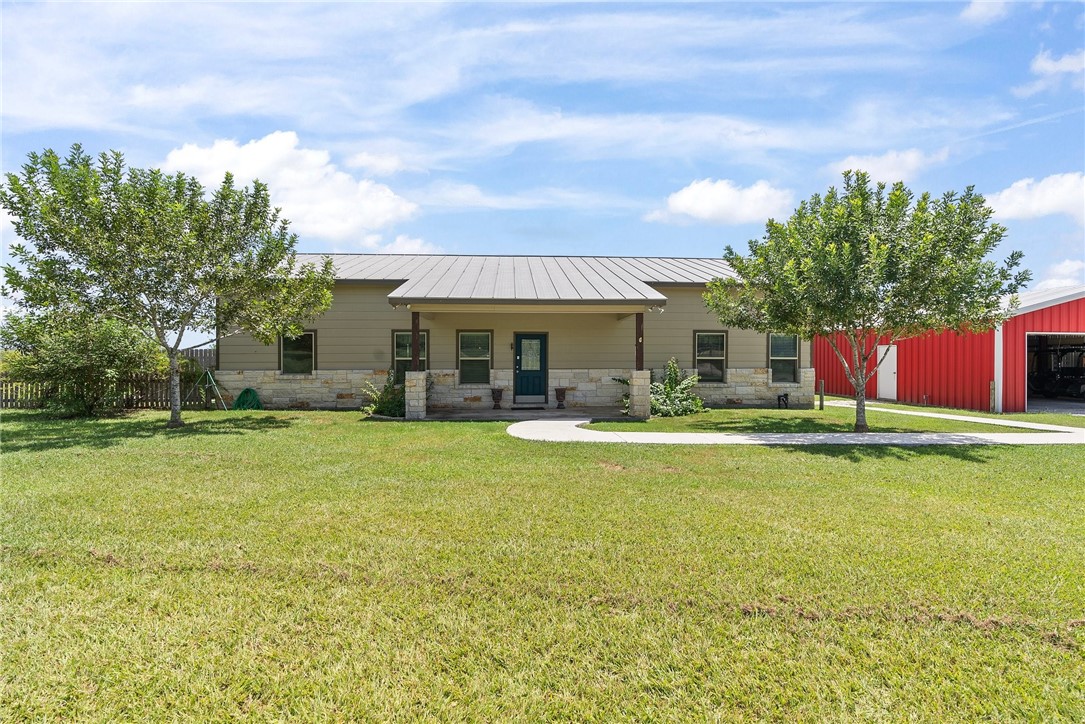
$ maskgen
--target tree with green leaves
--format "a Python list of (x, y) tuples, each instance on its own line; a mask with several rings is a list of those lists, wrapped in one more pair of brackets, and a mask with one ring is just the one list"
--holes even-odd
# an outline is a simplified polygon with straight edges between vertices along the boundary
[(12, 263), (4, 267), (6, 287), (18, 295), (18, 304), (32, 312), (66, 309), (98, 317), (118, 319), (145, 333), (166, 352), (170, 366), (171, 428), (182, 425), (180, 403), (180, 352), (183, 339), (193, 333), (218, 337), (243, 331), (266, 343), (302, 332), (302, 324), (330, 307), (334, 268), (328, 257), (319, 265), (296, 263), (297, 236), (288, 232), (288, 223), (271, 204), (267, 186), (256, 180), (251, 187), (237, 188), (230, 173), (210, 196), (196, 179), (181, 173), (168, 175), (157, 169), (129, 168), (120, 152), (101, 153), (95, 160), (75, 144), (64, 159), (51, 150), (29, 155), (19, 174), (9, 173), (0, 188), (0, 205), (13, 217), (16, 234), (25, 242), (11, 246)]
[(105, 409), (118, 407), (122, 401), (117, 383), (138, 374), (155, 372), (166, 359), (157, 345), (128, 324), (115, 319), (102, 319), (66, 310), (59, 310), (43, 314), (8, 313), (0, 327), (0, 347), (7, 352), (3, 374), (13, 381), (40, 385), (44, 392), (44, 406), (59, 417), (92, 416)]
[[(784, 224), (769, 219), (763, 239), (749, 241), (749, 255), (741, 255), (728, 245), (723, 258), (735, 272), (734, 278), (712, 280), (704, 300), (725, 325), (810, 338), (821, 335), (830, 343), (856, 393), (856, 432), (866, 432), (865, 387), (886, 356), (877, 357), (877, 346), (934, 330), (983, 331), (1002, 324), (1016, 305), (1015, 296), (1007, 307), (1002, 296), (1015, 294), (1032, 276), (1027, 270), (1017, 271), (1023, 254), (1014, 250), (1002, 264), (987, 259), (1003, 239), (1005, 228), (991, 221), (992, 210), (970, 186), (961, 195), (951, 191), (936, 199), (926, 192), (917, 198), (903, 183), (872, 185), (866, 172), (844, 172), (842, 191), (832, 188), (801, 203)], [(848, 343), (840, 346), (838, 335)]]

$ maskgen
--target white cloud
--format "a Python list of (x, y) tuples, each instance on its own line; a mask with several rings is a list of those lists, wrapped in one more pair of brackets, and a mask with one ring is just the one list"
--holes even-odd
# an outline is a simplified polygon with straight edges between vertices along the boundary
[(407, 165), (402, 158), (397, 155), (388, 153), (380, 153), (360, 152), (353, 155), (346, 160), (346, 166), (363, 169), (374, 175), (381, 176), (388, 176), (407, 169)]
[(1020, 97), (1028, 97), (1044, 91), (1057, 89), (1061, 86), (1063, 79), (1069, 77), (1075, 88), (1082, 88), (1085, 84), (1085, 49), (1077, 49), (1058, 58), (1052, 57), (1050, 51), (1044, 50), (1035, 56), (1030, 65), (1031, 73), (1039, 77), (1032, 82), (1012, 89), (1013, 93)]
[(520, 99), (491, 98), (474, 109), (470, 117), (441, 128), (442, 150), (429, 156), (426, 166), (455, 166), (463, 160), (507, 155), (532, 145), (548, 145), (577, 160), (623, 159), (660, 159), (700, 163), (707, 159), (765, 167), (768, 155), (783, 152), (842, 154), (846, 151), (870, 151), (910, 145), (919, 134), (926, 139), (959, 139), (963, 133), (986, 129), (1014, 118), (1015, 114), (992, 102), (928, 99), (922, 104), (912, 104), (887, 96), (867, 97), (846, 106), (829, 122), (814, 123), (805, 119), (777, 118), (761, 119), (721, 113), (581, 113), (540, 106)]
[(395, 237), (395, 239), (388, 243), (379, 245), (375, 250), (381, 253), (410, 254), (430, 254), (439, 253), (442, 251), (441, 247), (427, 242), (420, 238), (414, 238), (404, 234), (400, 234)]
[(299, 147), (299, 137), (293, 132), (278, 131), (243, 145), (231, 140), (217, 140), (209, 147), (187, 144), (169, 153), (163, 166), (167, 172), (184, 171), (197, 177), (205, 186), (218, 187), (227, 171), (232, 172), (239, 185), (258, 179), (268, 184), (273, 202), (291, 222), (291, 228), (302, 237), (314, 237), (331, 241), (357, 241), (368, 231), (384, 228), (411, 218), (418, 209), (415, 204), (399, 196), (386, 186), (367, 179), (360, 180), (337, 168), (326, 151)]
[(495, 210), (528, 210), (544, 208), (637, 208), (637, 204), (626, 198), (589, 191), (548, 187), (509, 194), (490, 194), (473, 184), (442, 180), (407, 195), (414, 201), (425, 207), (436, 207), (457, 210), (486, 209)]
[(986, 197), (987, 201), (994, 210), (997, 216), (1003, 219), (1026, 219), (1061, 214), (1069, 215), (1081, 223), (1085, 223), (1085, 174), (1077, 172), (1049, 176), (1038, 181), (1032, 178), (1026, 178), (1015, 182), (1007, 188)]
[(1057, 59), (1053, 59), (1049, 51), (1042, 51), (1034, 58), (1030, 66), (1033, 73), (1039, 75), (1052, 75), (1064, 73), (1080, 73), (1085, 72), (1085, 48), (1069, 53)]
[(1048, 266), (1044, 279), (1029, 291), (1040, 291), (1055, 288), (1085, 284), (1085, 260), (1077, 259), (1067, 259), (1061, 262)]
[(890, 151), (880, 155), (871, 155), (863, 156), (851, 155), (840, 161), (830, 164), (827, 168), (837, 174), (847, 170), (862, 170), (868, 172), (874, 181), (893, 183), (897, 181), (912, 181), (918, 173), (928, 167), (945, 161), (949, 154), (948, 147), (934, 153), (927, 154), (916, 148), (901, 151)]
[(651, 212), (644, 217), (644, 221), (665, 222), (679, 222), (693, 220), (722, 224), (738, 224), (764, 221), (771, 217), (777, 217), (788, 214), (792, 207), (792, 194), (789, 190), (775, 188), (766, 181), (760, 180), (745, 189), (726, 179), (716, 180), (709, 178), (695, 181), (668, 197), (665, 209)]
[(988, 0), (972, 0), (960, 14), (961, 19), (967, 22), (982, 25), (992, 23), (1007, 16), (1010, 8), (1008, 2), (995, 2)]

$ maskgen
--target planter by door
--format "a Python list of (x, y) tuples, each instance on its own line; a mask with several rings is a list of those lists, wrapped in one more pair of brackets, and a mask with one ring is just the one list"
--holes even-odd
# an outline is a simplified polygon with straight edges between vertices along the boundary
[(514, 403), (545, 403), (547, 399), (547, 335), (538, 333), (516, 333), (515, 338)]

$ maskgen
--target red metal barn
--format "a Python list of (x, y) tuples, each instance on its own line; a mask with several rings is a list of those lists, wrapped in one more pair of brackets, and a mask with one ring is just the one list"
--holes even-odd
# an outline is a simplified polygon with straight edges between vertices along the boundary
[[(912, 403), (987, 411), (1018, 412), (1029, 410), (1029, 403), (1055, 399), (1079, 403), (1085, 413), (1085, 285), (1020, 294), (1020, 306), (1002, 327), (983, 333), (932, 332), (894, 343), (880, 369), (867, 384), (866, 397)], [(818, 380), (824, 380), (826, 393), (851, 396), (855, 393), (827, 339), (817, 338), (814, 342), (814, 365)], [(851, 350), (842, 339), (837, 342), (846, 357)]]

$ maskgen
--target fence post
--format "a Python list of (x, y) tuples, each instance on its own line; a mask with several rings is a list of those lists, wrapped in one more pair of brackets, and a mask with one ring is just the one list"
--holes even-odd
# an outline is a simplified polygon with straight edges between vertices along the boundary
[(824, 402), (825, 384), (825, 380), (823, 379), (819, 381), (819, 410), (824, 410)]

